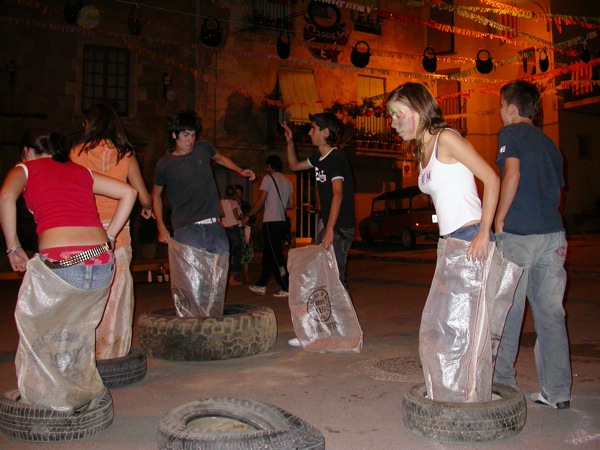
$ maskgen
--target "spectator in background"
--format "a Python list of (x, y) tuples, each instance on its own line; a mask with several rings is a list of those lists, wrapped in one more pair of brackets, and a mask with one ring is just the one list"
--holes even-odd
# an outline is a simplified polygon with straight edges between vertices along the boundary
[(242, 254), (242, 237), (240, 232), (241, 218), (241, 213), (238, 203), (235, 198), (236, 192), (234, 185), (227, 185), (225, 192), (225, 198), (221, 200), (221, 207), (224, 215), (221, 219), (221, 223), (227, 234), (229, 240), (230, 250), (229, 280), (228, 285), (239, 285), (244, 284), (236, 279), (240, 271)]
[(286, 231), (286, 209), (291, 208), (293, 204), (292, 198), (293, 184), (281, 173), (283, 166), (283, 161), (276, 155), (270, 155), (266, 161), (266, 169), (267, 173), (263, 178), (260, 188), (260, 196), (247, 215), (246, 222), (264, 207), (262, 232), (263, 238), (262, 271), (260, 276), (254, 285), (249, 286), (250, 290), (260, 295), (265, 295), (268, 280), (273, 275), (280, 287), (280, 291), (274, 294), (275, 297), (288, 297), (289, 275), (285, 258), (283, 254), (283, 241)]
[[(252, 226), (255, 222), (255, 216), (253, 220), (249, 220), (246, 224), (242, 224), (240, 229), (242, 236), (242, 257), (241, 262), (244, 274), (244, 283), (248, 284), (251, 283), (251, 279), (249, 275), (249, 266), (253, 259), (254, 254), (254, 250), (252, 238)], [(238, 184), (239, 185), (235, 185), (236, 195), (235, 199), (238, 203), (243, 216), (250, 212), (253, 206), (248, 202), (244, 200), (244, 190), (243, 186)]]

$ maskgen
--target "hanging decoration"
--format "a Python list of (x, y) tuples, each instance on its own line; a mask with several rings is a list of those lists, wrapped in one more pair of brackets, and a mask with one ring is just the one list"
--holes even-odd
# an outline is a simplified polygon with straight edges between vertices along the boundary
[[(367, 66), (369, 62), (371, 54), (369, 44), (365, 41), (360, 40), (356, 43), (351, 53), (350, 59), (353, 65), (360, 68), (363, 68)], [(358, 46), (366, 46), (366, 50), (362, 51), (359, 51)]]
[(86, 5), (79, 11), (77, 20), (77, 24), (81, 27), (85, 29), (93, 29), (99, 24), (100, 20), (100, 14), (98, 8), (92, 5)]
[(539, 60), (539, 64), (540, 70), (542, 73), (547, 71), (549, 67), (549, 60), (547, 52), (545, 48), (544, 48), (540, 51)]
[(143, 25), (141, 15), (141, 8), (136, 4), (131, 7), (127, 23), (129, 30), (133, 35), (138, 36), (141, 34)]
[(424, 70), (430, 73), (434, 73), (437, 68), (437, 59), (435, 51), (432, 47), (427, 47), (423, 53), (423, 58), (422, 62)]
[(587, 47), (585, 38), (582, 37), (581, 40), (582, 41), (577, 47), (577, 51), (579, 54), (580, 59), (585, 63), (589, 62), (591, 58), (591, 55)]
[[(493, 70), (494, 66), (491, 55), (488, 50), (482, 49), (477, 53), (476, 62), (476, 68), (481, 74), (485, 74), (489, 73)], [(482, 53), (484, 56), (484, 58), (481, 57)]]
[[(188, 73), (199, 79), (197, 70), (139, 45), (142, 41), (169, 45), (189, 46), (192, 52), (196, 45), (184, 42), (178, 43), (170, 40), (142, 37), (132, 43), (131, 37), (117, 33), (73, 27), (62, 24), (6, 17), (0, 17), (0, 23), (9, 23), (15, 25), (40, 27), (48, 30), (113, 39), (121, 45), (144, 56), (162, 63), (179, 71)], [(508, 80), (493, 80), (486, 77), (470, 77), (478, 72), (474, 69), (449, 76), (430, 73), (426, 74), (375, 68), (363, 68), (324, 61), (313, 61), (300, 58), (290, 58), (292, 63), (300, 65), (316, 66), (339, 71), (356, 71), (379, 75), (388, 75), (392, 73), (412, 79), (420, 79), (426, 82), (442, 79), (457, 79), (464, 81), (486, 83), (483, 87), (475, 88), (461, 93), (462, 98), (468, 98), (472, 93), (497, 94), (499, 89)], [(583, 36), (544, 47), (540, 54), (539, 65), (541, 73), (524, 78), (529, 81), (546, 82), (564, 74), (573, 73), (586, 63), (582, 62), (571, 66), (546, 72), (550, 66), (547, 52), (561, 50), (565, 53), (581, 58), (580, 51), (584, 50), (583, 44), (579, 49), (575, 48), (586, 40), (597, 38), (599, 32), (595, 30)], [(62, 11), (35, 0), (6, 0), (42, 11), (46, 14), (50, 12), (60, 16)], [(472, 37), (498, 39), (498, 36), (442, 26), (438, 28), (442, 31), (468, 34)], [(201, 79), (205, 82), (212, 82), (250, 97), (247, 91), (236, 86), (218, 82), (202, 75)], [(387, 56), (405, 58), (421, 58), (421, 55), (404, 55), (393, 52), (377, 52), (377, 56)], [(581, 83), (596, 86), (600, 84), (597, 80), (573, 81), (562, 81), (560, 87)], [(523, 60), (515, 56), (492, 64), (495, 68), (503, 64), (515, 63)], [(222, 49), (210, 48), (214, 51), (230, 50), (234, 53), (242, 53), (256, 57), (265, 57), (265, 55), (252, 52), (241, 52), (237, 49)], [(600, 68), (600, 58), (592, 59), (590, 54), (590, 60), (587, 67)], [(80, 4), (83, 9), (83, 1), (68, 0), (65, 9), (69, 6), (74, 7)], [(600, 18), (577, 18), (591, 22), (600, 22)], [(314, 42), (310, 45), (327, 47), (326, 43)], [(271, 99), (264, 102), (276, 106), (281, 105)], [(440, 25), (425, 21), (425, 26), (436, 27)], [(515, 42), (514, 45), (528, 45), (528, 42)], [(278, 55), (266, 55), (266, 58), (278, 58)], [(343, 2), (334, 1), (336, 5), (347, 5)], [(590, 28), (599, 28), (597, 24), (590, 24)], [(397, 0), (401, 3), (405, 3), (409, 0)], [(252, 95), (258, 98), (265, 98), (261, 95)], [(427, 2), (434, 2), (438, 0), (423, 0)], [(551, 15), (546, 15), (548, 20), (551, 20)], [(329, 43), (333, 48), (337, 43)], [(504, 42), (512, 43), (504, 39), (499, 39)], [(576, 24), (572, 21), (569, 25)], [(337, 50), (344, 47), (339, 46)]]
[(204, 44), (212, 47), (216, 47), (220, 44), (222, 40), (223, 30), (221, 27), (220, 22), (216, 18), (211, 16), (204, 19), (204, 21), (201, 28), (200, 39)]
[[(290, 35), (288, 30), (281, 30), (277, 40), (277, 45), (276, 47), (278, 56), (283, 60), (287, 59), (290, 55), (291, 51), (291, 44)], [(287, 43), (282, 39), (285, 32)]]
[(71, 24), (75, 24), (77, 21), (79, 13), (83, 6), (83, 0), (77, 0), (73, 3), (71, 0), (67, 0), (65, 5), (64, 12), (64, 16), (67, 23)]

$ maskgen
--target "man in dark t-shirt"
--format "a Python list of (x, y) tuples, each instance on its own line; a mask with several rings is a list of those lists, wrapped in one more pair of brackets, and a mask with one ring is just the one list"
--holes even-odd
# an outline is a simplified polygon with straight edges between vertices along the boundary
[(507, 316), (495, 363), (494, 382), (517, 387), (514, 365), (517, 357), (526, 297), (530, 304), (537, 335), (535, 357), (541, 391), (531, 395), (532, 401), (560, 409), (568, 409), (570, 405), (572, 379), (563, 298), (566, 285), (566, 272), (564, 268), (567, 246), (559, 205), (563, 184), (563, 158), (553, 141), (533, 125), (532, 118), (537, 114), (540, 104), (540, 92), (533, 84), (520, 80), (504, 86), (501, 90), (501, 116), (504, 126), (499, 132), (497, 161), (501, 174), (501, 190), (495, 220), (495, 228), (498, 246), (506, 258), (524, 269), (515, 294), (513, 304)]
[(178, 113), (169, 120), (167, 129), (170, 141), (175, 146), (157, 162), (154, 178), (153, 203), (159, 234), (159, 241), (167, 245), (170, 235), (164, 223), (163, 212), (162, 190), (166, 188), (172, 210), (171, 219), (174, 231), (174, 239), (179, 243), (204, 250), (210, 253), (221, 254), (229, 251), (229, 240), (219, 221), (221, 214), (220, 200), (210, 164), (211, 160), (253, 181), (256, 175), (250, 170), (241, 168), (230, 159), (220, 153), (207, 141), (196, 141), (202, 130), (199, 119), (194, 111), (183, 111)]
[(333, 245), (341, 282), (346, 286), (346, 277), (345, 270), (348, 251), (353, 239), (355, 223), (354, 182), (351, 167), (344, 155), (335, 147), (342, 125), (339, 119), (332, 113), (320, 113), (314, 115), (310, 115), (311, 127), (309, 134), (313, 144), (319, 149), (307, 159), (299, 162), (295, 150), (292, 131), (285, 122), (282, 123), (285, 133), (287, 145), (287, 156), (290, 169), (296, 171), (314, 169), (321, 208), (321, 217), (324, 227), (317, 236), (316, 243), (328, 248)]

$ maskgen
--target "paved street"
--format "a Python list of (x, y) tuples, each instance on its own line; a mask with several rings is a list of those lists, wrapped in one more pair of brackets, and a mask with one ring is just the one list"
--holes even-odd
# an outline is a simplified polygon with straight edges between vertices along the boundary
[[(349, 265), (350, 291), (364, 334), (364, 346), (360, 355), (316, 354), (287, 346), (293, 332), (287, 300), (269, 295), (280, 289), (271, 281), (266, 297), (253, 294), (244, 286), (229, 287), (227, 302), (268, 306), (275, 311), (278, 324), (278, 337), (274, 348), (260, 355), (230, 360), (201, 362), (174, 362), (148, 359), (148, 374), (140, 383), (112, 390), (115, 415), (113, 424), (106, 430), (82, 440), (55, 444), (29, 445), (0, 436), (0, 448), (7, 449), (149, 449), (156, 448), (156, 431), (162, 416), (176, 406), (205, 397), (232, 397), (251, 398), (276, 405), (306, 420), (324, 434), (327, 448), (336, 450), (423, 449), (586, 449), (600, 448), (600, 305), (600, 236), (571, 237), (568, 261), (569, 281), (566, 299), (574, 381), (571, 409), (559, 411), (527, 401), (527, 421), (523, 431), (510, 439), (487, 443), (448, 445), (420, 438), (403, 426), (401, 405), (403, 394), (412, 386), (422, 382), (422, 375), (413, 369), (418, 357), (418, 333), (420, 317), (434, 269), (435, 243), (420, 243), (414, 251), (405, 251), (398, 245), (376, 244), (372, 249), (358, 245), (352, 250)], [(18, 280), (0, 280), (0, 392), (16, 388), (14, 363), (17, 335), (12, 316), (19, 284)], [(145, 266), (139, 265), (136, 274), (136, 315), (173, 305), (167, 283), (145, 283)], [(533, 357), (534, 330), (529, 313), (524, 328), (517, 369), (520, 388), (526, 396), (538, 389)], [(259, 265), (256, 260), (251, 270), (257, 275)]]

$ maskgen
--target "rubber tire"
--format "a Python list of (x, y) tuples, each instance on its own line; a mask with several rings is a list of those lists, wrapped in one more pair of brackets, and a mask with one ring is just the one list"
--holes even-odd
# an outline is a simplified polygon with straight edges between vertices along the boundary
[(434, 401), (426, 398), (427, 392), (425, 384), (421, 384), (413, 387), (404, 394), (402, 406), (403, 410), (403, 421), (405, 426), (419, 436), (446, 443), (490, 441), (509, 437), (519, 433), (525, 425), (527, 413), (526, 401), (523, 395), (515, 389), (507, 386), (496, 384), (492, 385), (492, 392), (501, 398), (487, 402), (467, 403)]
[(20, 392), (16, 390), (6, 392), (0, 399), (0, 431), (7, 436), (14, 439), (31, 442), (47, 442), (66, 441), (88, 437), (106, 428), (112, 424), (114, 416), (112, 397), (106, 388), (98, 407), (92, 410), (87, 410), (80, 414), (68, 414), (48, 408), (31, 405), (20, 402)]
[[(210, 398), (185, 404), (173, 409), (163, 417), (158, 429), (157, 440), (159, 449), (193, 449), (214, 450), (249, 449), (295, 449), (316, 450), (325, 448), (324, 437), (321, 432), (308, 423), (298, 417), (275, 406), (250, 399), (228, 398)], [(203, 417), (213, 417), (217, 419), (229, 419), (242, 424), (246, 427), (256, 429), (247, 431), (233, 430), (228, 433), (226, 429), (215, 428), (206, 430), (188, 426), (189, 423)]]
[(96, 365), (104, 384), (108, 388), (116, 388), (132, 384), (140, 381), (147, 375), (147, 362), (145, 354), (139, 349), (135, 348), (131, 348), (129, 354), (120, 358), (100, 359), (96, 359)]
[(365, 243), (365, 245), (370, 246), (372, 246), (374, 242), (373, 238), (372, 238), (368, 229), (368, 227), (364, 226), (359, 228), (359, 233), (361, 237), (361, 241)]
[(399, 233), (402, 244), (406, 249), (411, 249), (415, 246), (416, 240), (416, 238), (414, 232), (408, 228), (403, 228)]
[(259, 306), (239, 304), (225, 305), (223, 318), (184, 318), (176, 316), (174, 308), (164, 309), (141, 315), (138, 320), (138, 342), (143, 351), (150, 357), (164, 360), (187, 361), (222, 360), (253, 355), (265, 352), (274, 346), (277, 335), (277, 325), (275, 315), (271, 308)]

